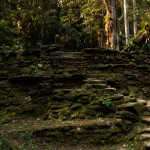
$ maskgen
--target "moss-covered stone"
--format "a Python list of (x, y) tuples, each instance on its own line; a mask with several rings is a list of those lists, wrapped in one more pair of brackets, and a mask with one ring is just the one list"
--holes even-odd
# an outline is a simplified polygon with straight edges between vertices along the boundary
[(70, 107), (66, 107), (64, 108), (59, 110), (58, 116), (59, 114), (59, 119), (65, 120), (69, 118), (70, 118), (71, 112), (72, 111)]

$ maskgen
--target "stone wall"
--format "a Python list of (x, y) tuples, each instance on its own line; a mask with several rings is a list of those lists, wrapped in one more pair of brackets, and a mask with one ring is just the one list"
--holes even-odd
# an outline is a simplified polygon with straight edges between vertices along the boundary
[[(62, 99), (61, 93), (66, 95), (70, 92), (73, 93), (68, 96), (73, 96), (76, 92), (71, 92), (77, 90), (82, 93), (87, 88), (85, 84), (89, 82), (85, 80), (89, 80), (95, 78), (102, 81), (97, 81), (102, 87), (106, 85), (110, 85), (117, 89), (117, 93), (128, 95), (130, 94), (134, 96), (143, 97), (149, 98), (150, 92), (149, 84), (150, 84), (149, 72), (150, 72), (150, 53), (131, 53), (122, 53), (117, 51), (100, 49), (86, 49), (82, 52), (63, 52), (59, 51), (59, 47), (53, 46), (44, 46), (39, 50), (28, 50), (21, 53), (9, 53), (9, 55), (3, 54), (1, 52), (0, 61), (0, 86), (1, 106), (6, 107), (12, 105), (9, 107), (9, 111), (22, 112), (29, 112), (33, 110), (39, 114), (45, 111), (45, 105), (51, 101), (52, 98), (55, 101)], [(55, 94), (54, 98), (50, 97), (54, 92)], [(17, 106), (22, 106), (20, 111)], [(59, 91), (59, 89), (63, 89), (63, 93)], [(86, 96), (90, 96), (88, 94)], [(93, 82), (95, 81), (88, 81)], [(44, 105), (37, 105), (42, 104)]]
[(140, 115), (145, 111), (145, 105), (138, 100), (140, 98), (148, 99), (150, 95), (150, 90), (149, 86), (150, 82), (149, 74), (150, 70), (150, 53), (123, 53), (116, 51), (110, 50), (89, 48), (85, 49), (81, 52), (62, 52), (58, 46), (54, 45), (44, 46), (37, 50), (27, 50), (23, 52), (5, 54), (1, 53), (0, 56), (0, 100), (1, 116), (8, 115), (22, 117), (41, 116), (45, 119), (53, 119), (66, 120), (107, 118), (112, 119), (121, 119), (121, 125), (112, 124), (109, 129), (109, 130), (113, 127), (116, 129), (111, 136), (125, 132), (128, 132), (136, 122), (140, 120)]
[(107, 83), (117, 88), (117, 90), (123, 90), (122, 92), (125, 90), (134, 93), (138, 96), (149, 98), (150, 94), (149, 84), (150, 82), (149, 76), (150, 68), (150, 53), (123, 53), (116, 51), (105, 50), (101, 50), (95, 49), (96, 50), (91, 49), (87, 49), (86, 48), (84, 57), (87, 63), (86, 68), (89, 70), (93, 70), (98, 71), (101, 77), (104, 77), (107, 81)]

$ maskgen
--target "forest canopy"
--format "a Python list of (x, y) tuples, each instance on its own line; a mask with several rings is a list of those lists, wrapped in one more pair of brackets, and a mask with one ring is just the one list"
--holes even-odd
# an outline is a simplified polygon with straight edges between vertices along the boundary
[[(106, 22), (114, 20), (108, 14), (107, 6), (109, 5), (110, 0), (43, 0), (0, 0), (0, 45), (1, 51), (7, 52), (12, 51), (21, 51), (25, 49), (32, 48), (37, 48), (43, 45), (49, 44), (56, 43), (62, 46), (67, 49), (77, 49), (79, 50), (86, 47), (91, 47), (112, 48), (107, 45), (108, 36), (106, 26)], [(127, 47), (133, 46), (135, 43), (131, 40), (135, 38), (134, 29), (134, 22), (136, 21), (138, 34), (145, 33), (146, 41), (144, 47), (148, 43), (149, 33), (145, 32), (145, 26), (150, 25), (150, 0), (127, 0), (128, 9), (129, 35), (130, 40)], [(126, 44), (124, 16), (124, 0), (114, 0), (116, 7), (115, 14), (116, 12), (116, 26), (118, 30), (117, 33), (119, 45), (119, 49), (122, 50)], [(133, 1), (135, 1), (137, 5), (133, 5)], [(135, 19), (134, 15), (137, 15), (136, 20)]]

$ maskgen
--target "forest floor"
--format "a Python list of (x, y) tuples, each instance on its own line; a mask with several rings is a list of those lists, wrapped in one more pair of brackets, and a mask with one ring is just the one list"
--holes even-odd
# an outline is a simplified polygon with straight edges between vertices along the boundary
[[(124, 143), (111, 145), (97, 146), (82, 144), (75, 144), (73, 145), (68, 143), (50, 142), (45, 142), (42, 138), (33, 136), (32, 133), (33, 132), (39, 130), (46, 129), (47, 127), (60, 126), (64, 124), (64, 121), (58, 121), (56, 122), (47, 120), (45, 121), (39, 118), (31, 118), (33, 119), (14, 120), (0, 124), (0, 150), (9, 150), (10, 146), (12, 149), (10, 150), (132, 150), (133, 146), (131, 143)], [(71, 123), (75, 123), (77, 122), (73, 122)]]

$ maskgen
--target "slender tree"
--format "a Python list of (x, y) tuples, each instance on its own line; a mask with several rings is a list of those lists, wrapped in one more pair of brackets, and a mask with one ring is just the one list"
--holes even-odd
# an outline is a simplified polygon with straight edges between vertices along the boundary
[(106, 34), (107, 38), (107, 46), (110, 50), (111, 49), (119, 50), (118, 33), (118, 24), (116, 12), (116, 0), (104, 0), (104, 2), (106, 9), (105, 25)]
[(125, 30), (126, 44), (128, 43), (130, 39), (129, 26), (128, 13), (128, 0), (124, 0), (124, 16)]
[(136, 0), (133, 0), (133, 14), (134, 28), (134, 36), (138, 35), (137, 34), (137, 30), (138, 32), (137, 27), (137, 16), (136, 12), (137, 14), (136, 7)]

